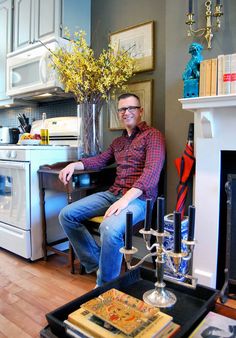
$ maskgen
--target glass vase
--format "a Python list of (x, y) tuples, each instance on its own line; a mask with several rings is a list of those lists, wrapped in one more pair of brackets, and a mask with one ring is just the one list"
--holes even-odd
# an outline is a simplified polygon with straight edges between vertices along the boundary
[(95, 156), (101, 152), (101, 113), (102, 103), (94, 104), (96, 103), (91, 103), (85, 102), (87, 103), (82, 103), (77, 105), (78, 127), (78, 157), (88, 157)]

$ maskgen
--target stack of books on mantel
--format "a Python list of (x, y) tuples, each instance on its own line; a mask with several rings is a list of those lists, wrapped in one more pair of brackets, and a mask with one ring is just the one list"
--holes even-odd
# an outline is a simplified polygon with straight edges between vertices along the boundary
[(199, 96), (210, 96), (221, 95), (236, 94), (236, 53), (234, 54), (218, 55), (217, 58), (208, 59), (201, 61), (200, 66), (199, 94)]
[(64, 321), (64, 323), (68, 336), (74, 337), (93, 338), (122, 338), (126, 337), (141, 338), (149, 338), (153, 337), (164, 338), (168, 338), (173, 337), (180, 329), (180, 325), (174, 323), (172, 317), (160, 311), (159, 309), (147, 304), (140, 300), (124, 293), (116, 289), (111, 289), (106, 292), (81, 305), (79, 309), (69, 314), (68, 319)]

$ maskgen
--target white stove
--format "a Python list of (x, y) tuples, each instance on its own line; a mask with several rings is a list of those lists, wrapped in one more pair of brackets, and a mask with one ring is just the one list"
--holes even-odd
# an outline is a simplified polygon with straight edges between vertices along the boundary
[[(30, 260), (35, 260), (43, 257), (42, 248), (42, 233), (39, 186), (37, 170), (38, 171), (40, 165), (51, 164), (64, 161), (77, 160), (77, 148), (75, 145), (77, 142), (77, 136), (73, 130), (74, 126), (77, 126), (77, 117), (73, 117), (67, 125), (73, 126), (68, 132), (69, 139), (66, 140), (65, 127), (62, 132), (63, 136), (63, 140), (55, 140), (62, 145), (54, 145), (51, 140), (51, 145), (45, 146), (39, 146), (4, 145), (0, 146), (0, 247), (1, 247)], [(46, 196), (46, 210), (48, 222), (48, 241), (61, 239), (64, 235), (61, 228), (58, 223), (58, 214), (60, 210), (66, 203), (66, 194), (57, 194), (49, 191)], [(53, 125), (57, 126), (57, 137), (60, 138), (60, 134), (56, 117)], [(55, 137), (53, 126), (49, 132)]]

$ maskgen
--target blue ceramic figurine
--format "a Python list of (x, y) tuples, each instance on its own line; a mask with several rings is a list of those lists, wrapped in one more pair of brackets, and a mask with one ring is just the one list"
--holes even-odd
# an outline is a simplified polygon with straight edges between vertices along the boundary
[(200, 63), (203, 59), (201, 52), (203, 49), (202, 45), (201, 45), (197, 43), (192, 43), (189, 48), (189, 52), (192, 56), (191, 58), (187, 64), (184, 71), (182, 75), (182, 78), (184, 82), (184, 95), (183, 93), (184, 98), (198, 97), (199, 95), (199, 87), (200, 67)]

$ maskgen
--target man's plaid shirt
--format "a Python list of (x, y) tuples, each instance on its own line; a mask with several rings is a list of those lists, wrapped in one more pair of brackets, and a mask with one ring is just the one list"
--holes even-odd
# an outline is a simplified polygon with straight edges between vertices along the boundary
[(135, 129), (129, 137), (126, 130), (124, 130), (122, 136), (116, 138), (108, 148), (108, 149), (97, 156), (88, 158), (83, 158), (80, 160), (84, 163), (85, 170), (91, 169), (96, 170), (104, 168), (106, 166), (116, 162), (117, 165), (116, 176), (114, 183), (109, 189), (109, 190), (116, 195), (119, 193), (125, 194), (130, 188), (137, 188), (143, 191), (143, 194), (138, 198), (143, 199), (151, 198), (154, 202), (157, 196), (157, 187), (160, 175), (165, 159), (165, 143), (162, 134), (156, 129), (148, 126), (145, 122), (141, 122)]

